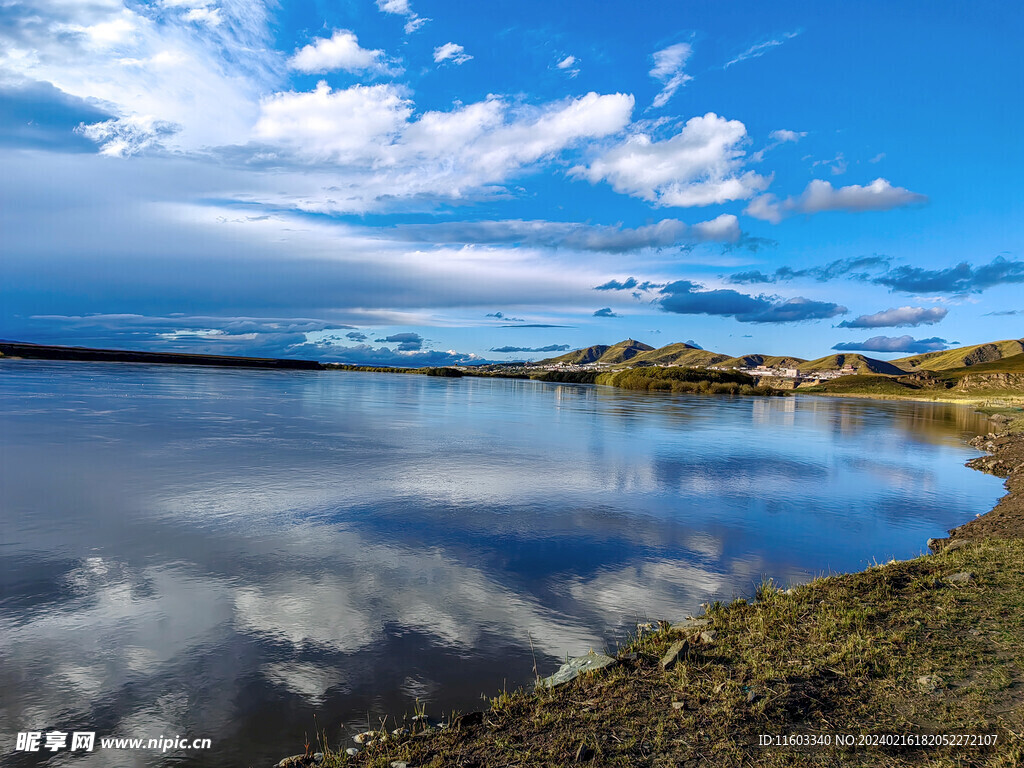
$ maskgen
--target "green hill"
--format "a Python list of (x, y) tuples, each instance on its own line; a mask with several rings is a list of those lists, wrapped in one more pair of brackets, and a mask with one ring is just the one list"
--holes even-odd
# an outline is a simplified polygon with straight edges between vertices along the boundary
[(610, 347), (598, 358), (598, 362), (606, 364), (614, 364), (623, 363), (635, 359), (643, 354), (655, 350), (651, 346), (631, 339), (627, 339)]
[(812, 392), (866, 396), (913, 396), (917, 395), (968, 396), (986, 394), (994, 396), (1018, 396), (1024, 392), (1024, 355), (1015, 355), (1002, 359), (938, 371), (922, 369), (896, 376), (874, 374), (846, 376), (806, 389)]
[(596, 362), (610, 347), (606, 345), (596, 345), (576, 350), (575, 350), (559, 356), (539, 361), (539, 364), (549, 364), (565, 363), (574, 365), (578, 365)]
[(892, 364), (906, 371), (926, 370), (939, 371), (974, 366), (1024, 354), (1024, 340), (1004, 340), (944, 351), (906, 357), (893, 360)]
[(636, 365), (661, 365), (665, 366), (698, 367), (713, 365), (727, 358), (727, 356), (683, 343), (674, 343), (645, 353), (636, 357), (632, 362)]
[(560, 356), (539, 361), (539, 364), (550, 365), (560, 363), (579, 365), (598, 362), (606, 364), (617, 364), (630, 361), (643, 354), (655, 350), (651, 346), (631, 339), (627, 339), (611, 346), (605, 345), (596, 345), (572, 351)]
[(808, 372), (822, 370), (837, 370), (847, 367), (852, 367), (860, 374), (873, 373), (877, 374), (900, 375), (907, 372), (891, 363), (870, 358), (860, 354), (850, 354), (840, 353), (801, 363), (796, 367), (802, 372)]
[(788, 368), (797, 367), (806, 362), (804, 359), (795, 357), (753, 354), (730, 358), (721, 362), (720, 365), (730, 367), (755, 367), (759, 366)]

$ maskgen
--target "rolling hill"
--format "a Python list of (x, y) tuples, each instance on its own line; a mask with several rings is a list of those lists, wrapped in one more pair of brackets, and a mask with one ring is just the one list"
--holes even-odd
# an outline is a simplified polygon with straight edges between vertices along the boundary
[(754, 354), (724, 359), (719, 365), (731, 367), (755, 367), (759, 366), (789, 368), (798, 366), (806, 362), (804, 359), (795, 357)]
[(807, 372), (823, 370), (838, 370), (845, 367), (851, 367), (861, 374), (872, 373), (894, 375), (899, 375), (907, 372), (891, 363), (870, 358), (860, 354), (848, 354), (842, 353), (824, 357), (801, 363), (796, 367), (802, 372)]
[(1024, 354), (1024, 340), (1004, 340), (943, 351), (905, 357), (893, 360), (892, 364), (905, 371), (929, 370), (938, 371), (974, 366)]
[(632, 362), (636, 365), (658, 365), (688, 367), (703, 367), (716, 364), (727, 358), (727, 356), (698, 348), (684, 343), (675, 343), (638, 355)]
[(651, 346), (631, 339), (627, 339), (614, 345), (596, 345), (573, 351), (557, 357), (541, 360), (541, 364), (549, 364), (565, 363), (575, 365), (579, 365), (598, 362), (606, 364), (613, 364), (626, 362), (641, 354), (654, 350)]

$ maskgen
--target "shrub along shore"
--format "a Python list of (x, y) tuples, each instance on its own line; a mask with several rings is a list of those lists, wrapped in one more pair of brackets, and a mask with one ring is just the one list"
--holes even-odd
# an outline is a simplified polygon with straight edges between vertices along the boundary
[(977, 437), (973, 444), (989, 453), (968, 465), (1006, 478), (1007, 493), (992, 511), (928, 543), (933, 553), (916, 559), (873, 566), (862, 572), (823, 578), (786, 590), (770, 582), (762, 584), (753, 600), (709, 605), (700, 619), (658, 624), (613, 655), (613, 663), (556, 687), (539, 686), (496, 696), (485, 711), (449, 717), (441, 726), (413, 712), (347, 744), (320, 743), (278, 765), (366, 766), (397, 768), (464, 766), (840, 766), (911, 766), (1011, 768), (1024, 762), (1024, 418), (1000, 417), (1001, 433)]

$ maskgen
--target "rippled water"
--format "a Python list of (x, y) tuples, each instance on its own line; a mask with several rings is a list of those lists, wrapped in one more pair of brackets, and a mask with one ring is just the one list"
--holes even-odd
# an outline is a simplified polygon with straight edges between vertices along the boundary
[(432, 714), (480, 707), (480, 695), (532, 681), (531, 637), (543, 675), (566, 655), (615, 646), (640, 619), (682, 617), (705, 601), (750, 594), (764, 575), (785, 583), (921, 553), (926, 539), (989, 509), (1002, 492), (1000, 481), (961, 466), (975, 454), (962, 440), (986, 426), (966, 407), (799, 397), (774, 399), (712, 398), (631, 393), (604, 387), (360, 373), (248, 371), (134, 365), (2, 361), (0, 376), (0, 762), (33, 766), (50, 755), (13, 754), (16, 731), (90, 730), (101, 736), (212, 738), (210, 752), (98, 751), (50, 756), (47, 765), (106, 766), (129, 765), (270, 766), (321, 728), (337, 743), (382, 715), (409, 712), (418, 697)]

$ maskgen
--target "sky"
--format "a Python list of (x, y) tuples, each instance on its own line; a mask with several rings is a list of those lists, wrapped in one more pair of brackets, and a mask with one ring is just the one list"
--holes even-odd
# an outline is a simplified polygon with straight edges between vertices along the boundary
[(1024, 335), (1024, 218), (1022, 122), (1024, 8), (1003, 2), (587, 2), (384, 0), (0, 0), (0, 338), (49, 344), (302, 358), (380, 365), (432, 365), (545, 358), (569, 349), (633, 338), (656, 347), (681, 340), (728, 354), (790, 354), (810, 358), (847, 350), (885, 359)]

